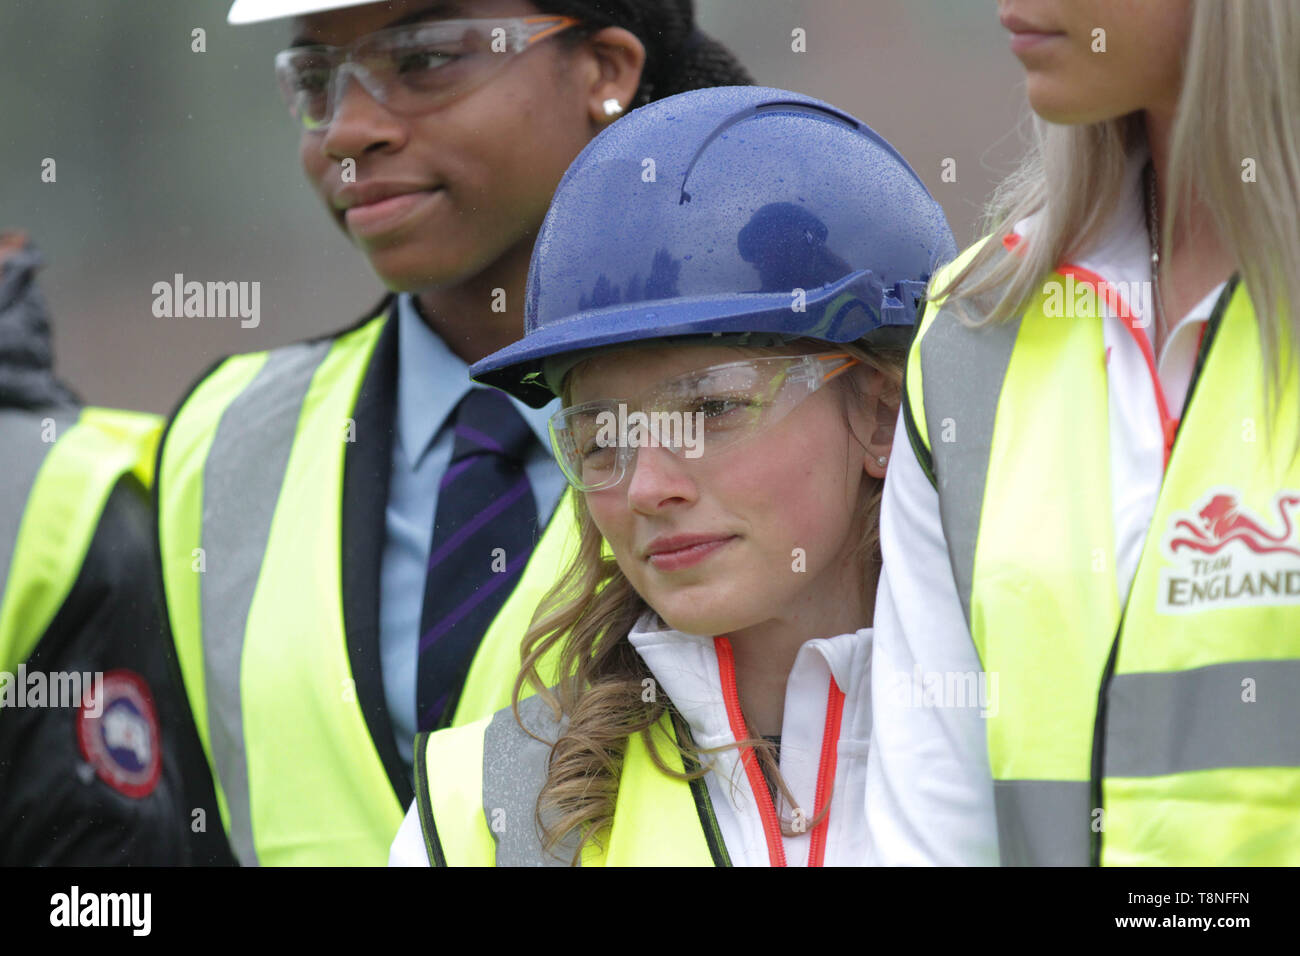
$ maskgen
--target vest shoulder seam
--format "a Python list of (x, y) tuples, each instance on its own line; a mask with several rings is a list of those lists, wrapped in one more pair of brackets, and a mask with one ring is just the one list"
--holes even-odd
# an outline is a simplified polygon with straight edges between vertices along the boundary
[(306, 338), (271, 348), (254, 351), (229, 353), (215, 360), (195, 378), (167, 417), (168, 430), (184, 407), (212, 378), (218, 371), (229, 365), (269, 360), (273, 356), (284, 354), (296, 350), (305, 350), (319, 345), (324, 342), (337, 342), (367, 329), (370, 325), (387, 319), (390, 302), (394, 297), (390, 295), (360, 320), (346, 327), (323, 335)]

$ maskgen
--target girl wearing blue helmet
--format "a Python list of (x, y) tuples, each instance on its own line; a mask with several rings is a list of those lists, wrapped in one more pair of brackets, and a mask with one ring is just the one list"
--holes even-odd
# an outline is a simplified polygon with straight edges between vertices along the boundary
[(553, 451), (576, 495), (580, 534), (573, 556), (524, 637), (514, 705), (483, 721), (417, 739), (417, 799), (393, 846), (392, 863), (531, 865), (852, 865), (867, 858), (864, 801), (870, 714), (871, 619), (879, 567), (877, 516), (900, 394), (903, 348), (928, 274), (954, 250), (942, 212), (901, 157), (863, 124), (823, 103), (776, 89), (725, 88), (673, 97), (630, 114), (586, 148), (561, 182), (531, 260), (525, 339), (479, 362), (470, 374), (535, 405), (563, 399), (550, 424)]

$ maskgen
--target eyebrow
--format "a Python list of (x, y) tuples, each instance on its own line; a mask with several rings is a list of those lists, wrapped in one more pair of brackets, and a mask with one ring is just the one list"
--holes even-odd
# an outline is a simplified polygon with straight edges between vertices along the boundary
[[(399, 18), (378, 29), (386, 29), (401, 26), (426, 20), (441, 19), (449, 19), (463, 15), (466, 5), (460, 0), (437, 0), (439, 1)], [(320, 41), (304, 36), (298, 36), (291, 42), (290, 47), (311, 46), (319, 45)]]

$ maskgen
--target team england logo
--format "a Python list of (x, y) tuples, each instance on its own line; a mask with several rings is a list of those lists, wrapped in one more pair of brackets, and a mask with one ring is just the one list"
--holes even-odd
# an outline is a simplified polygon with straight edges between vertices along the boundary
[(1175, 513), (1163, 545), (1169, 564), (1162, 570), (1157, 609), (1163, 613), (1187, 613), (1232, 606), (1300, 604), (1300, 539), (1294, 517), (1300, 513), (1300, 491), (1284, 491), (1275, 495), (1267, 518), (1240, 504), (1241, 494), (1237, 489), (1222, 488), (1211, 491), (1196, 511)]

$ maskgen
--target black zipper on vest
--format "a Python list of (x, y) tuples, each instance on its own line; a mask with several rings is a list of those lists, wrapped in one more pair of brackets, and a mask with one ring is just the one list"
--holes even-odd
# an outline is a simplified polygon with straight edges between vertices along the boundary
[[(689, 780), (690, 789), (697, 811), (704, 837), (715, 866), (722, 867), (732, 866), (708, 792), (706, 780), (702, 775)], [(689, 730), (683, 726), (684, 723), (674, 709), (672, 719), (676, 740), (690, 740)], [(696, 773), (701, 765), (687, 754), (682, 754), (683, 768), (686, 773)]]
[(448, 865), (437, 831), (428, 784), (428, 770), (426, 760), (427, 739), (430, 735), (429, 730), (417, 734), (414, 745), (414, 770), (417, 810), (430, 866), (440, 868)]
[(1100, 866), (1102, 833), (1105, 826), (1102, 784), (1106, 719), (1106, 702), (1117, 656), (1126, 610), (1122, 609), (1120, 618), (1100, 683), (1095, 713), (1090, 776), (1090, 816), (1099, 810), (1104, 814), (1100, 821), (1090, 820), (1090, 851), (1089, 866)]
[[(1095, 713), (1090, 779), (1091, 811), (1102, 810), (1100, 826), (1090, 827), (1090, 865), (1100, 866), (1103, 833), (1105, 825), (1102, 779), (1104, 766), (1108, 691), (1114, 672), (1128, 603), (1126, 599), (1099, 686), (1097, 707)], [(1165, 473), (1172, 467), (1178, 436), (1192, 408), (1195, 391), (1207, 360), (1210, 349), (1219, 331), (1226, 309), (1234, 294), (1239, 283), (1239, 274), (1234, 274), (1228, 281), (1216, 304), (1205, 331), (1198, 353), (1184, 403), (1182, 415), (1170, 449), (1169, 460)], [(1140, 554), (1128, 595), (1129, 601), (1142, 563)], [(1159, 510), (1159, 493), (1155, 511)]]
[(689, 783), (706, 842), (715, 866), (729, 868), (732, 864), (726, 850), (707, 789), (707, 784), (704, 777), (697, 777), (690, 780)]
[(932, 485), (937, 489), (937, 480), (934, 472), (932, 452), (921, 439), (918, 426), (914, 418), (907, 388), (907, 375), (912, 350), (919, 347), (917, 340), (917, 334), (926, 309), (927, 296), (920, 296), (912, 328), (912, 336), (904, 353), (901, 410), (904, 426), (915, 456), (922, 470)]

